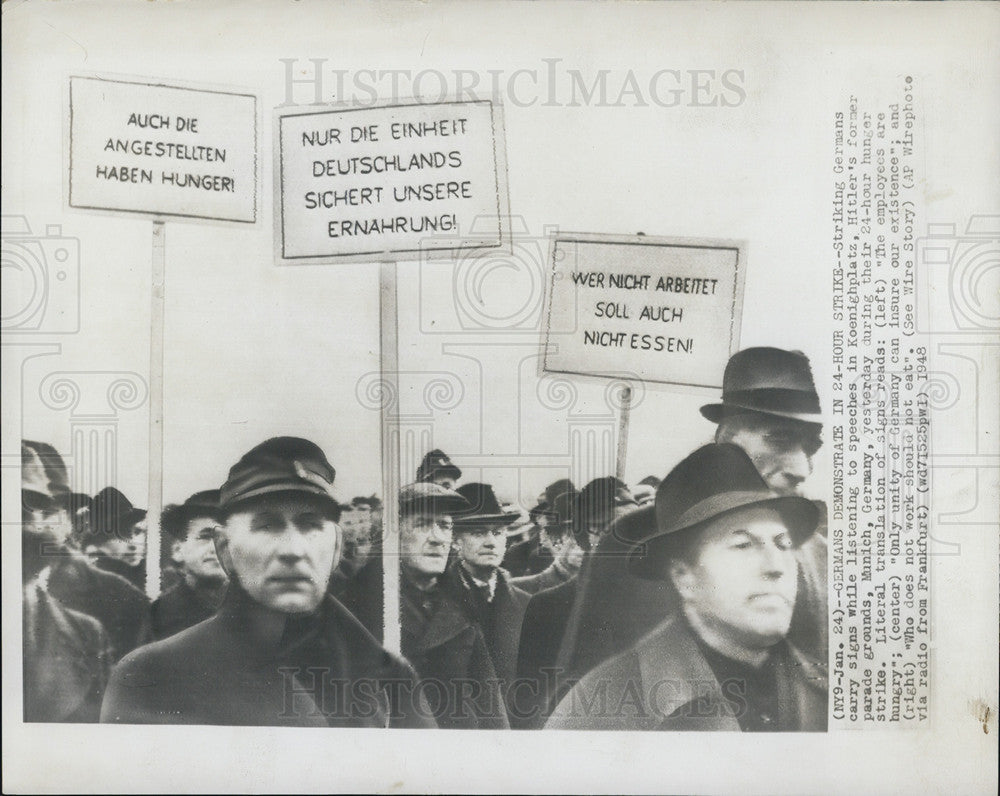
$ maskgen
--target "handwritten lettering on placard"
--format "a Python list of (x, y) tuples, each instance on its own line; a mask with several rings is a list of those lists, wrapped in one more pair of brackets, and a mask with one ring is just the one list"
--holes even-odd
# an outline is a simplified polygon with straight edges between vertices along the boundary
[(506, 203), (502, 196), (501, 164), (493, 102), (471, 101), (325, 110), (277, 117), (277, 167), (279, 260), (291, 262), (381, 255), (391, 260), (430, 249), (488, 248), (501, 246)]
[(255, 222), (257, 191), (257, 113), (255, 96), (164, 85), (127, 82), (85, 77), (70, 78), (70, 112), (69, 201), (70, 207), (227, 221)]
[(738, 344), (743, 278), (743, 255), (738, 243), (680, 242), (640, 237), (629, 239), (604, 239), (600, 236), (567, 236), (554, 239), (548, 324), (544, 344), (544, 371), (613, 376), (628, 373), (645, 380), (693, 386), (719, 387), (727, 360)]

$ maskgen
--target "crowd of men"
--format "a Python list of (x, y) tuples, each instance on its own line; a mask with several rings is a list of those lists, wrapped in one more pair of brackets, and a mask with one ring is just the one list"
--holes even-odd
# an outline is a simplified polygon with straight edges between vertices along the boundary
[(661, 478), (651, 476), (631, 486), (609, 475), (577, 487), (569, 478), (549, 484), (525, 517), (486, 483), (462, 481), (463, 472), (442, 450), (431, 450), (398, 496), (400, 655), (385, 650), (381, 503), (376, 498), (334, 499), (335, 470), (320, 447), (302, 438), (273, 437), (242, 456), (219, 489), (200, 492), (162, 512), (164, 592), (150, 605), (143, 591), (145, 514), (111, 487), (90, 500), (69, 491), (64, 464), (54, 449), (38, 442), (22, 443), (25, 720), (247, 725), (787, 731), (824, 730), (827, 716), (826, 550), (825, 507), (799, 495), (822, 439), (820, 403), (806, 356), (776, 348), (751, 348), (733, 355), (724, 373), (722, 401), (702, 407), (703, 416), (717, 425), (715, 441), (694, 451)]

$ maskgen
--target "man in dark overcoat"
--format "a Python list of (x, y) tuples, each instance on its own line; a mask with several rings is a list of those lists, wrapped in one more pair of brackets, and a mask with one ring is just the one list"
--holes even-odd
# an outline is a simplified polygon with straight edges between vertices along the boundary
[(416, 687), (415, 673), (404, 660), (387, 652), (347, 610), (326, 593), (340, 551), (339, 506), (331, 494), (335, 473), (321, 449), (305, 439), (279, 436), (256, 446), (235, 464), (221, 489), (220, 504), (225, 519), (216, 539), (216, 552), (231, 581), (219, 613), (202, 623), (131, 653), (114, 668), (101, 712), (103, 722), (273, 726), (372, 727), (423, 727), (435, 725)]
[(402, 652), (417, 670), (423, 692), (440, 727), (459, 729), (507, 729), (509, 725), (500, 681), (482, 630), (445, 585), (444, 576), (453, 537), (453, 516), (470, 508), (469, 503), (458, 493), (433, 483), (419, 482), (402, 488), (399, 499), (400, 525), (400, 598)]
[(771, 491), (746, 453), (736, 445), (712, 443), (687, 456), (660, 484), (654, 504), (617, 519), (612, 530), (616, 537), (634, 543), (628, 567), (637, 576), (666, 580), (677, 593), (680, 609), (632, 647), (589, 671), (562, 699), (545, 728), (616, 730), (722, 730), (752, 732), (824, 731), (827, 724), (827, 684), (825, 666), (796, 649), (788, 640), (798, 585), (796, 551), (815, 531), (819, 514), (815, 505), (804, 498)]

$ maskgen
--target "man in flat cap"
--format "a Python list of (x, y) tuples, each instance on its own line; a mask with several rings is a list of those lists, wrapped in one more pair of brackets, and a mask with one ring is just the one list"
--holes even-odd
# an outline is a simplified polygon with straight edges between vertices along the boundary
[(416, 482), (433, 483), (448, 489), (453, 489), (455, 485), (462, 476), (462, 472), (441, 449), (434, 449), (427, 453), (418, 468), (416, 474)]
[(63, 501), (68, 492), (52, 481), (37, 450), (22, 443), (22, 565), (23, 611), (23, 713), (25, 722), (97, 722), (111, 662), (110, 644), (103, 627), (95, 618), (67, 607), (48, 592), (48, 581), (53, 560), (62, 554), (71, 526)]
[(456, 492), (433, 483), (419, 482), (401, 488), (399, 499), (400, 527), (400, 599), (402, 652), (421, 676), (420, 685), (439, 727), (454, 729), (507, 729), (509, 725), (499, 679), (482, 630), (443, 583), (453, 537), (453, 516), (471, 509), (469, 502)]
[(327, 595), (327, 585), (340, 553), (339, 506), (331, 494), (335, 473), (321, 449), (305, 439), (278, 436), (256, 446), (233, 466), (219, 496), (224, 520), (216, 539), (216, 551), (231, 581), (219, 613), (204, 622), (131, 653), (113, 671), (102, 709), (102, 722), (270, 726), (399, 727), (434, 726), (415, 689), (415, 675), (407, 663), (385, 651), (346, 609)]
[(772, 492), (746, 453), (735, 445), (714, 443), (696, 451), (675, 467), (659, 486), (654, 503), (616, 521), (613, 534), (636, 543), (628, 565), (638, 576), (666, 580), (678, 595), (680, 610), (625, 652), (599, 665), (579, 681), (558, 705), (545, 727), (556, 729), (643, 730), (824, 731), (827, 725), (827, 684), (825, 667), (805, 656), (787, 641), (798, 585), (795, 549), (815, 532), (818, 516), (817, 506), (802, 497)]
[(219, 490), (207, 490), (192, 495), (184, 503), (167, 506), (162, 513), (161, 526), (172, 559), (179, 568), (180, 580), (160, 596), (152, 605), (152, 621), (154, 638), (163, 639), (213, 616), (224, 597), (228, 579), (215, 551), (216, 529), (222, 524), (222, 515), (219, 506)]
[(506, 547), (506, 528), (521, 515), (518, 511), (505, 511), (501, 506), (490, 484), (470, 483), (461, 486), (456, 490), (472, 507), (454, 516), (453, 546), (456, 554), (454, 562), (445, 574), (445, 589), (481, 629), (497, 675), (504, 687), (514, 679), (523, 618), (530, 595), (511, 584), (509, 574), (500, 567)]
[(46, 584), (47, 593), (64, 607), (92, 616), (100, 622), (108, 636), (111, 646), (111, 661), (115, 662), (136, 647), (150, 640), (150, 606), (146, 595), (123, 577), (102, 570), (92, 564), (76, 546), (73, 538), (66, 530), (72, 527), (71, 511), (79, 499), (70, 492), (66, 467), (59, 453), (50, 444), (24, 440), (23, 446), (32, 450), (41, 462), (50, 487), (52, 497), (46, 509), (51, 511), (51, 527), (59, 530), (58, 537), (53, 541), (42, 576)]

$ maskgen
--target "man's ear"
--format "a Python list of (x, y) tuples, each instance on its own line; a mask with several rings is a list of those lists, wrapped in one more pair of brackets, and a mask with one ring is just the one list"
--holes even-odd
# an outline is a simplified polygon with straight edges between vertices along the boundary
[(173, 539), (170, 544), (170, 559), (176, 564), (181, 564), (180, 555), (180, 548), (183, 543), (179, 540)]
[(689, 598), (693, 595), (695, 576), (690, 565), (682, 559), (672, 559), (667, 566), (668, 575), (676, 590), (682, 599)]
[(337, 521), (334, 525), (336, 538), (333, 562), (331, 569), (331, 574), (336, 571), (342, 559), (344, 548), (344, 532), (342, 527)]
[(225, 524), (216, 527), (214, 534), (214, 544), (217, 557), (222, 567), (231, 580), (233, 576), (232, 558), (229, 549), (229, 541)]

